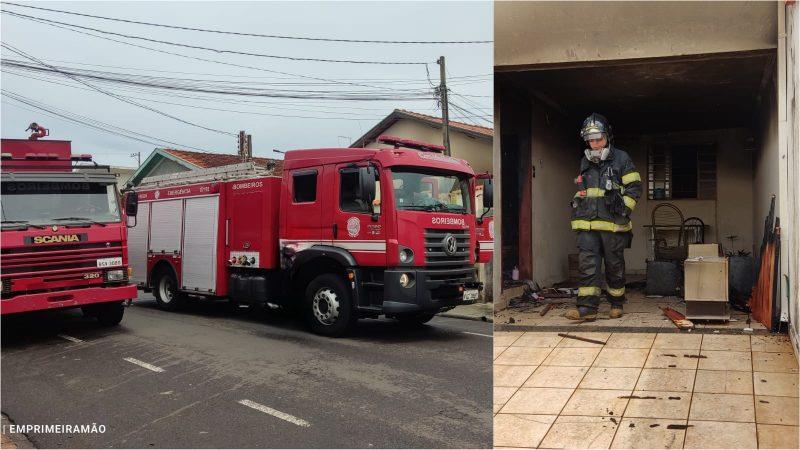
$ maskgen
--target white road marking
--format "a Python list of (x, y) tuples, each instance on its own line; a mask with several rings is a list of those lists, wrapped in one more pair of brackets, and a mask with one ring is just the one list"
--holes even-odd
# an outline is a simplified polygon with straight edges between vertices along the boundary
[(302, 427), (311, 427), (310, 423), (294, 416), (287, 414), (264, 405), (245, 399), (238, 401), (238, 403), (281, 419)]
[(462, 333), (473, 335), (481, 336), (491, 338), (494, 336), (485, 334), (471, 332), (463, 331)]
[(164, 369), (136, 359), (128, 357), (129, 358), (123, 358), (124, 360), (142, 367), (155, 372), (164, 372)]
[(86, 342), (82, 340), (74, 337), (62, 334), (57, 335), (57, 336), (66, 340), (78, 343), (81, 343)]

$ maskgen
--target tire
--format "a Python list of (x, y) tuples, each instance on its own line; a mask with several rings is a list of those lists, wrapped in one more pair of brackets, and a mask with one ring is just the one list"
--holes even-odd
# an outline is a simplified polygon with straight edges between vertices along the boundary
[(98, 305), (96, 306), (93, 312), (99, 324), (106, 327), (115, 326), (119, 324), (123, 317), (125, 308), (121, 302), (115, 302)]
[(436, 314), (434, 313), (421, 313), (413, 315), (405, 315), (397, 316), (396, 318), (401, 324), (411, 326), (416, 326), (424, 324), (428, 322), (434, 318)]
[(185, 296), (178, 292), (177, 288), (178, 286), (177, 281), (172, 271), (168, 269), (163, 269), (156, 273), (153, 292), (157, 302), (158, 307), (163, 310), (170, 311), (175, 311), (181, 307)]
[(357, 320), (357, 316), (353, 310), (352, 295), (341, 278), (333, 274), (322, 274), (313, 279), (306, 288), (304, 302), (304, 315), (307, 323), (314, 333), (331, 337), (339, 337), (345, 335), (353, 327)]

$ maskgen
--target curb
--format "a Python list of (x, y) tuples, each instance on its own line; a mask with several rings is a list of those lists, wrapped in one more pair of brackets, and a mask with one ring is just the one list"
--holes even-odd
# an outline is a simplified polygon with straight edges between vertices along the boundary
[(436, 314), (440, 317), (444, 317), (461, 319), (466, 320), (481, 321), (491, 323), (493, 323), (493, 317), (482, 316), (478, 317), (471, 315), (461, 314), (445, 313)]

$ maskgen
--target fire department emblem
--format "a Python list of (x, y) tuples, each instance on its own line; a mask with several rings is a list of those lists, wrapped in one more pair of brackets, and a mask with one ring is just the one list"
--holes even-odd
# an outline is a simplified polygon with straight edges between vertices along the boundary
[(454, 235), (448, 233), (443, 239), (443, 244), (445, 253), (449, 256), (453, 256), (457, 250), (457, 241)]
[(154, 197), (157, 199), (159, 199), (160, 195), (160, 191), (156, 190), (154, 194)]
[(352, 217), (347, 220), (347, 232), (350, 237), (357, 237), (360, 232), (360, 220), (356, 217)]
[(489, 237), (492, 239), (494, 239), (494, 221), (490, 221), (488, 227)]

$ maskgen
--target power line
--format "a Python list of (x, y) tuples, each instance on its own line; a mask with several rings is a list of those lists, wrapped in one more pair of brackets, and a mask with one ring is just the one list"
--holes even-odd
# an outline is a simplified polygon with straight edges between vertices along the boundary
[[(67, 23), (63, 26), (59, 25), (45, 19), (40, 19), (30, 16), (26, 16), (21, 18), (52, 27), (62, 29), (76, 33), (133, 47), (155, 52), (197, 61), (208, 62), (233, 67), (242, 68), (264, 72), (308, 79), (326, 81), (339, 84), (375, 88), (381, 88), (374, 86), (351, 82), (323, 78), (280, 71), (216, 60), (177, 53), (145, 46), (83, 31), (71, 28)], [(428, 69), (427, 63), (425, 66), (427, 73)], [(382, 88), (389, 90), (391, 88)]]
[(125, 99), (117, 95), (96, 87), (89, 83), (84, 81), (77, 77), (72, 76), (53, 67), (18, 49), (5, 42), (0, 45), (4, 48), (24, 57), (32, 60), (63, 74), (68, 77), (73, 79), (99, 92), (123, 102), (145, 109), (165, 117), (167, 117), (188, 125), (226, 135), (236, 135), (222, 130), (219, 130), (194, 123), (180, 118), (156, 109), (136, 102), (131, 100)]
[(376, 61), (354, 60), (314, 58), (305, 57), (267, 54), (224, 49), (219, 49), (156, 39), (141, 36), (131, 35), (68, 23), (2, 10), (2, 14), (8, 14), (17, 17), (41, 20), (54, 23), (116, 36), (181, 47), (213, 52), (257, 57), (295, 61), (314, 62), (339, 63), (376, 65), (425, 65), (429, 63), (420, 61), (415, 62), (409, 61)]
[(231, 35), (265, 38), (295, 40), (349, 43), (392, 44), (492, 44), (493, 40), (440, 41), (407, 41), (385, 40), (370, 40), (348, 39), (325, 38), (294, 36), (261, 34), (207, 29), (174, 25), (163, 24), (102, 16), (48, 8), (32, 6), (9, 2), (5, 2), (6, 5), (11, 5), (19, 7), (53, 12), (97, 19), (173, 29)]
[[(183, 148), (189, 148), (204, 152), (208, 152), (208, 150), (191, 146), (144, 134), (113, 125), (94, 119), (51, 106), (10, 91), (1, 89), (2, 95), (10, 99), (29, 106), (41, 112), (92, 128), (141, 142), (157, 146), (162, 146), (166, 143)], [(17, 105), (12, 105), (27, 110), (34, 111)]]

